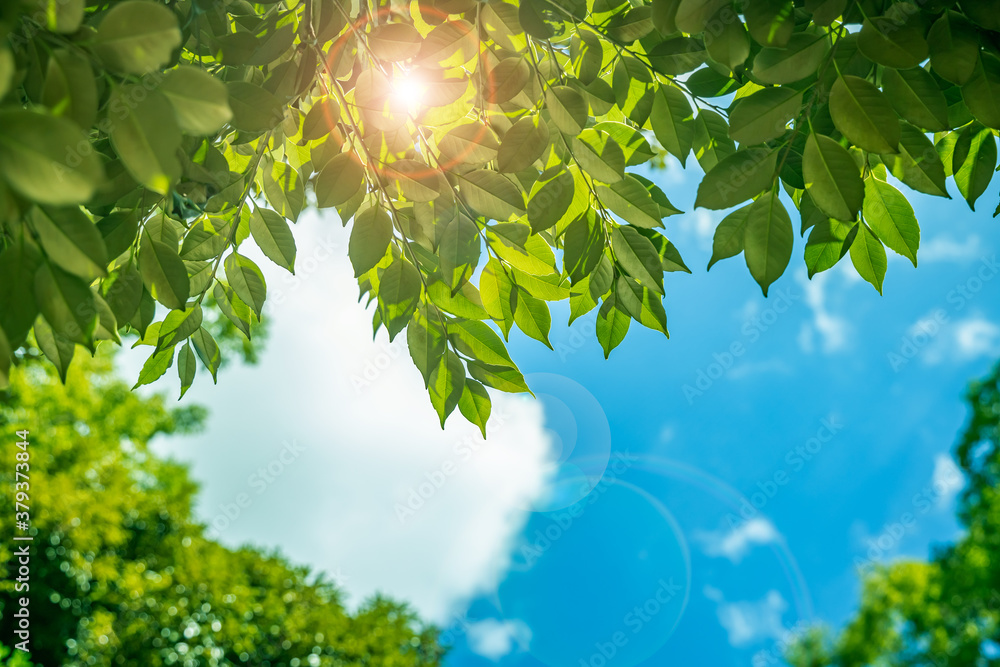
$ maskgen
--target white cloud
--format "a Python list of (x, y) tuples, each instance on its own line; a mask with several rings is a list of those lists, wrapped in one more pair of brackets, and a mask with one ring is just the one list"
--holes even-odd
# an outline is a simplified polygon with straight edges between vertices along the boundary
[(715, 228), (722, 217), (704, 209), (696, 209), (671, 219), (679, 237), (693, 240), (699, 249), (705, 251), (711, 251)]
[[(404, 335), (389, 345), (384, 330), (372, 341), (371, 313), (357, 304), (357, 284), (346, 256), (347, 234), (336, 220), (307, 215), (297, 225), (298, 258), (296, 278), (260, 258), (269, 283), (271, 327), (266, 349), (258, 367), (225, 369), (214, 387), (202, 371), (189, 396), (213, 411), (207, 433), (193, 438), (171, 439), (158, 445), (174, 456), (191, 461), (195, 478), (203, 482), (199, 512), (208, 523), (230, 511), (240, 513), (219, 536), (227, 544), (250, 542), (279, 548), (294, 560), (330, 572), (340, 572), (353, 604), (378, 591), (409, 601), (427, 618), (443, 623), (467, 598), (494, 587), (505, 570), (511, 543), (526, 521), (525, 509), (545, 492), (551, 444), (540, 403), (508, 395), (494, 395), (494, 431), (487, 442), (456, 411), (442, 432), (418, 373), (409, 358)], [(254, 475), (276, 461), (285, 441), (295, 440), (304, 450), (266, 484)], [(421, 507), (411, 516), (399, 517), (409, 498)], [(249, 507), (237, 507), (239, 494), (249, 497)], [(162, 388), (176, 391), (176, 379)]]
[(966, 237), (961, 243), (947, 236), (936, 236), (922, 244), (918, 253), (918, 261), (923, 262), (967, 261), (979, 257), (982, 253), (982, 244), (978, 235), (974, 234)]
[(923, 363), (933, 365), (948, 361), (961, 362), (970, 361), (985, 357), (992, 358), (1000, 355), (1000, 326), (980, 315), (976, 314), (952, 323), (942, 323), (932, 316), (919, 319), (909, 330), (908, 335), (913, 344), (918, 346)]
[(955, 326), (955, 336), (956, 350), (964, 359), (974, 359), (983, 356), (996, 356), (1000, 351), (1000, 326), (981, 317), (975, 317), (958, 322)]
[(531, 637), (531, 631), (524, 623), (518, 620), (510, 620), (500, 621), (493, 618), (471, 624), (467, 630), (467, 636), (470, 649), (476, 654), (496, 662), (516, 650), (527, 650)]
[(733, 529), (712, 531), (702, 531), (695, 535), (695, 539), (701, 543), (706, 554), (713, 557), (725, 557), (734, 563), (738, 563), (743, 559), (753, 546), (780, 542), (784, 539), (781, 534), (767, 518), (755, 517)]
[(804, 271), (798, 271), (795, 277), (805, 291), (805, 300), (813, 315), (812, 323), (804, 324), (799, 336), (799, 343), (804, 352), (811, 352), (814, 348), (814, 333), (819, 335), (823, 352), (828, 354), (842, 350), (847, 346), (849, 329), (849, 323), (843, 318), (832, 314), (826, 307), (825, 289), (831, 275), (827, 272), (816, 274), (810, 281)]
[(726, 602), (721, 591), (707, 585), (703, 593), (707, 598), (717, 603), (716, 613), (720, 623), (727, 632), (729, 643), (735, 647), (743, 647), (769, 638), (778, 639), (787, 634), (782, 622), (782, 616), (788, 608), (788, 604), (777, 590), (770, 590), (762, 599), (755, 601), (746, 601)]
[(935, 456), (932, 478), (932, 483), (937, 499), (938, 505), (943, 508), (950, 508), (955, 498), (964, 485), (964, 478), (961, 471), (954, 462), (951, 456), (945, 453), (941, 453)]

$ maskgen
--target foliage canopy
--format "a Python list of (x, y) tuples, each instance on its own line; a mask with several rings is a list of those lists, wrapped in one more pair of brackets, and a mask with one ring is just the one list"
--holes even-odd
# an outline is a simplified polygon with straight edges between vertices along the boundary
[[(53, 367), (30, 358), (0, 397), (0, 436), (10, 443), (18, 442), (17, 430), (44, 424), (28, 433), (33, 544), (30, 582), (31, 658), (37, 665), (93, 666), (132, 665), (195, 665), (350, 666), (435, 667), (441, 655), (436, 630), (423, 624), (408, 607), (377, 596), (349, 614), (335, 582), (274, 554), (247, 547), (232, 550), (207, 537), (192, 511), (197, 488), (184, 465), (157, 456), (148, 445), (152, 438), (196, 429), (204, 416), (202, 408), (167, 409), (162, 396), (143, 398), (112, 374), (110, 355), (102, 351), (96, 358), (77, 360), (62, 385)], [(16, 600), (26, 593), (14, 591), (18, 562), (13, 541), (0, 546), (0, 640), (13, 646)], [(13, 507), (15, 491), (14, 468), (0, 472), (0, 500)], [(0, 517), (0, 529), (10, 536), (16, 532), (12, 512)]]
[(996, 0), (746, 0), (543, 0), (507, 1), (205, 0), (19, 0), (0, 8), (0, 216), (4, 248), (0, 258), (0, 361), (14, 357), (33, 327), (40, 348), (64, 375), (76, 350), (133, 330), (152, 351), (138, 384), (151, 383), (175, 364), (183, 392), (194, 380), (199, 358), (214, 377), (222, 355), (201, 321), (220, 311), (249, 338), (262, 313), (268, 285), (243, 244), (254, 243), (272, 262), (294, 272), (296, 248), (292, 225), (307, 205), (335, 209), (345, 224), (353, 220), (349, 252), (362, 294), (377, 303), (373, 328), (405, 336), (441, 422), (455, 409), (483, 428), (491, 408), (485, 387), (514, 392), (529, 390), (503, 342), (513, 327), (548, 345), (551, 301), (569, 300), (571, 321), (597, 308), (596, 333), (606, 355), (623, 340), (632, 320), (667, 335), (664, 274), (690, 270), (662, 231), (664, 218), (681, 213), (639, 169), (669, 153), (686, 165), (692, 157), (705, 172), (694, 205), (730, 212), (717, 227), (711, 263), (741, 254), (764, 295), (789, 264), (796, 226), (809, 235), (804, 258), (810, 277), (848, 256), (860, 274), (881, 292), (887, 266), (886, 247), (916, 263), (920, 232), (912, 206), (890, 178), (917, 192), (946, 197), (949, 177), (972, 208), (991, 180), (997, 163), (996, 129), (1000, 127), (1000, 14)]

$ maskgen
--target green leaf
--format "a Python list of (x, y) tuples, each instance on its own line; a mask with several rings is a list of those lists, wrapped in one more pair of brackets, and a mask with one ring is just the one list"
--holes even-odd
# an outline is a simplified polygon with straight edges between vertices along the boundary
[(0, 285), (24, 285), (27, 289), (0, 289), (0, 327), (5, 333), (10, 344), (16, 349), (24, 342), (38, 314), (38, 309), (33, 289), (35, 274), (43, 258), (37, 246), (28, 237), (11, 242), (0, 254)]
[(612, 38), (621, 43), (631, 43), (649, 34), (654, 29), (652, 18), (652, 8), (648, 6), (638, 6), (619, 14), (615, 14), (607, 28), (608, 32)]
[(973, 124), (963, 129), (956, 142), (953, 157), (955, 183), (973, 211), (976, 200), (986, 189), (992, 179), (997, 162), (997, 150), (996, 139), (990, 130), (979, 125)]
[(849, 232), (857, 227), (856, 223), (826, 219), (817, 222), (810, 233), (804, 252), (805, 262), (810, 280), (816, 273), (831, 269), (849, 250), (847, 243)]
[(604, 352), (605, 359), (609, 358), (611, 351), (620, 344), (627, 334), (631, 320), (629, 315), (616, 307), (616, 299), (614, 294), (602, 303), (596, 322), (596, 329), (597, 337)]
[(477, 321), (461, 320), (449, 323), (448, 333), (450, 339), (458, 351), (482, 363), (497, 366), (503, 366), (516, 367), (500, 337), (487, 324)]
[(332, 130), (336, 127), (341, 115), (340, 107), (335, 99), (331, 97), (324, 97), (314, 103), (307, 113), (303, 122), (302, 133), (304, 139), (308, 141), (314, 141), (329, 135)]
[[(536, 275), (548, 275), (557, 272), (554, 253), (546, 241), (539, 235), (528, 236), (525, 232), (530, 232), (530, 228), (520, 223), (503, 223), (486, 227), (487, 241), (494, 253), (500, 257), (503, 261), (528, 273)], [(519, 230), (524, 230), (525, 234), (521, 238)]]
[(767, 296), (769, 286), (782, 275), (790, 260), (794, 238), (794, 234), (789, 215), (774, 191), (762, 195), (749, 208), (744, 235), (744, 256), (751, 274), (761, 287), (764, 295)]
[(642, 164), (652, 159), (655, 155), (647, 140), (640, 131), (620, 122), (604, 121), (595, 124), (594, 129), (607, 134), (615, 141), (622, 150), (627, 166), (633, 166)]
[(38, 308), (54, 332), (70, 341), (81, 344), (93, 349), (93, 338), (98, 322), (98, 315), (93, 294), (87, 284), (79, 278), (45, 262), (40, 265), (35, 275), (34, 290)]
[(864, 187), (857, 164), (848, 152), (838, 143), (831, 138), (813, 133), (808, 138), (803, 159), (803, 174), (806, 186), (813, 201), (819, 209), (832, 218), (843, 221), (854, 220), (861, 207), (864, 195)]
[(187, 260), (207, 260), (215, 258), (224, 250), (227, 245), (230, 228), (224, 219), (210, 217), (206, 216), (195, 222), (185, 236), (181, 248), (180, 256)]
[(433, 371), (446, 351), (447, 343), (444, 330), (444, 323), (436, 308), (421, 305), (415, 312), (413, 318), (407, 326), (407, 345), (411, 358), (423, 377), (425, 387), (429, 386), (431, 375)]
[(555, 86), (548, 89), (545, 94), (546, 106), (556, 127), (563, 133), (573, 136), (578, 135), (586, 125), (589, 115), (587, 102), (577, 90), (569, 86)]
[(269, 203), (279, 214), (293, 221), (297, 220), (305, 205), (305, 195), (301, 178), (295, 168), (288, 164), (280, 162), (274, 162), (263, 169), (263, 187)]
[(166, 5), (144, 0), (130, 0), (114, 4), (101, 20), (93, 44), (93, 49), (109, 69), (122, 74), (143, 75), (159, 69), (171, 60), (174, 50), (182, 45), (182, 37), (176, 16)]
[(576, 285), (595, 269), (603, 253), (605, 245), (603, 227), (593, 210), (589, 209), (579, 216), (567, 227), (564, 238), (563, 245), (564, 250), (563, 257), (565, 273), (570, 277), (572, 284)]
[(694, 132), (693, 114), (688, 100), (680, 90), (671, 85), (664, 84), (659, 86), (653, 100), (651, 118), (652, 128), (657, 139), (665, 149), (679, 159), (683, 166), (693, 144)]
[(181, 143), (181, 133), (171, 108), (162, 94), (148, 91), (136, 84), (115, 89), (108, 107), (113, 110), (110, 116), (110, 136), (112, 145), (132, 177), (139, 183), (160, 194), (167, 194), (182, 174), (181, 165), (176, 155)]
[(447, 312), (462, 318), (481, 320), (489, 317), (483, 307), (479, 292), (474, 285), (468, 282), (464, 284), (458, 291), (453, 294), (451, 288), (441, 281), (436, 281), (428, 285), (427, 292), (430, 299), (435, 305)]
[(571, 141), (573, 156), (581, 167), (596, 180), (610, 184), (620, 181), (624, 177), (625, 157), (620, 145), (610, 136), (596, 129), (589, 128), (582, 131), (578, 137), (574, 137)]
[(65, 270), (89, 281), (107, 275), (106, 267), (108, 259), (104, 242), (96, 226), (78, 207), (68, 208), (45, 208), (35, 207), (28, 217), (35, 230), (39, 242), (49, 259)]
[(407, 325), (416, 309), (421, 296), (421, 279), (419, 270), (401, 256), (380, 273), (379, 281), (378, 304), (382, 319), (390, 336), (390, 342)]
[(253, 314), (250, 308), (236, 293), (232, 288), (218, 280), (213, 290), (213, 295), (224, 315), (249, 339), (251, 338), (251, 323)]
[(524, 194), (507, 178), (491, 170), (480, 169), (456, 177), (459, 182), (460, 191), (466, 202), (472, 209), (488, 218), (500, 221), (509, 220), (512, 216), (525, 213)]
[(221, 363), (221, 354), (218, 345), (213, 337), (204, 327), (200, 327), (191, 337), (191, 341), (198, 356), (207, 369), (210, 371), (213, 377), (213, 381), (217, 381), (217, 372)]
[(652, 77), (646, 65), (634, 57), (628, 55), (619, 57), (614, 66), (612, 78), (612, 91), (617, 105), (625, 115), (639, 126), (644, 126), (649, 118), (655, 96), (655, 88)]
[(912, 189), (931, 195), (948, 197), (944, 165), (934, 145), (923, 132), (907, 123), (901, 123), (902, 130), (899, 153), (895, 155), (883, 155), (882, 159), (890, 173)]
[(740, 150), (722, 160), (705, 175), (698, 188), (695, 206), (717, 210), (735, 206), (757, 195), (771, 187), (774, 177), (778, 152), (763, 148), (753, 148)]
[(488, 103), (501, 104), (508, 102), (519, 95), (529, 82), (532, 72), (530, 65), (521, 57), (509, 57), (503, 59), (489, 71), (483, 86), (483, 96)]
[(964, 15), (949, 9), (932, 25), (927, 35), (931, 65), (934, 71), (944, 79), (956, 85), (963, 85), (971, 79), (979, 61), (980, 47), (976, 27)]
[(263, 132), (276, 126), (283, 118), (282, 103), (280, 99), (267, 90), (257, 85), (243, 81), (231, 81), (226, 84), (229, 97), (229, 105), (232, 112), (231, 125), (237, 129), (249, 132)]
[(874, 286), (877, 291), (882, 295), (882, 288), (887, 266), (887, 258), (883, 245), (867, 225), (861, 224), (856, 238), (850, 248), (851, 259), (860, 276)]
[(165, 349), (154, 351), (152, 355), (147, 359), (140, 371), (137, 383), (133, 386), (133, 390), (144, 385), (150, 384), (164, 375), (173, 364), (174, 348), (170, 347)]
[(744, 240), (746, 225), (752, 204), (740, 208), (723, 218), (715, 230), (713, 241), (713, 253), (706, 270), (710, 270), (713, 265), (720, 260), (735, 256), (744, 251)]
[(243, 302), (250, 306), (259, 319), (261, 315), (266, 295), (266, 284), (263, 274), (257, 265), (251, 260), (234, 251), (227, 256), (224, 262), (225, 273), (229, 281), (230, 286)]
[(829, 106), (834, 124), (852, 143), (865, 150), (877, 153), (893, 153), (897, 152), (901, 131), (896, 112), (881, 91), (868, 81), (854, 76), (846, 75), (837, 79), (831, 90)]
[(758, 43), (764, 46), (784, 46), (788, 43), (793, 31), (795, 23), (794, 16), (794, 3), (790, 0), (756, 0), (745, 7), (745, 17), (750, 35)]
[(784, 134), (788, 123), (799, 113), (802, 102), (802, 93), (789, 88), (765, 88), (736, 102), (730, 114), (729, 121), (730, 125), (729, 132), (731, 137), (739, 143), (747, 145), (767, 142)]
[(647, 57), (652, 67), (660, 73), (670, 76), (678, 76), (695, 70), (705, 62), (706, 56), (704, 44), (701, 39), (680, 36), (670, 38), (658, 44), (650, 50)]
[(96, 154), (90, 147), (88, 139), (72, 121), (18, 109), (0, 111), (0, 173), (12, 189), (32, 201), (56, 206), (80, 204), (89, 201), (103, 180), (103, 170)]
[(905, 22), (889, 17), (877, 17), (871, 20), (865, 19), (858, 37), (858, 46), (861, 53), (874, 62), (891, 68), (906, 69), (916, 67), (929, 56), (928, 46), (918, 19)]
[(9, 91), (12, 83), (14, 73), (16, 69), (16, 65), (14, 57), (10, 49), (3, 46), (0, 50), (0, 101), (4, 98)]
[(294, 274), (294, 268), (296, 253), (296, 245), (291, 231), (288, 224), (283, 216), (271, 210), (257, 207), (250, 219), (249, 226), (254, 240), (265, 255), (274, 262)]
[(927, 131), (943, 131), (949, 129), (948, 116), (948, 104), (943, 94), (931, 75), (921, 68), (915, 68), (907, 70), (896, 70), (887, 68), (883, 71), (882, 84), (886, 96), (897, 113), (908, 122)]
[(826, 58), (829, 51), (828, 38), (824, 33), (799, 32), (792, 35), (786, 47), (782, 48), (767, 47), (762, 49), (755, 57), (753, 63), (753, 75), (759, 82), (767, 84), (787, 84), (799, 81), (815, 74)]
[(567, 212), (575, 197), (575, 184), (573, 176), (569, 171), (561, 169), (545, 180), (540, 177), (532, 187), (527, 206), (527, 216), (533, 234), (550, 228), (560, 221)]
[(179, 256), (175, 246), (170, 246), (160, 241), (154, 240), (149, 233), (144, 231), (140, 239), (139, 254), (139, 270), (146, 288), (156, 300), (171, 309), (184, 310), (190, 291), (190, 283), (186, 268)]
[(599, 185), (595, 190), (603, 205), (629, 223), (638, 227), (651, 228), (662, 226), (663, 213), (659, 205), (655, 202), (644, 184), (638, 180), (631, 174), (627, 174), (624, 179), (610, 186)]
[(512, 297), (515, 302), (514, 313), (514, 321), (522, 331), (530, 337), (543, 343), (552, 350), (552, 346), (548, 339), (548, 335), (551, 324), (551, 316), (546, 303), (542, 300), (535, 297), (519, 286), (515, 286), (515, 296)]
[(713, 30), (706, 33), (704, 38), (707, 51), (712, 60), (723, 65), (731, 70), (743, 65), (750, 53), (750, 42), (746, 28), (736, 15), (732, 8), (728, 6), (722, 6), (710, 20)]
[(186, 310), (173, 310), (169, 312), (158, 328), (156, 339), (156, 347), (162, 349), (173, 347), (187, 339), (191, 336), (201, 327), (203, 319), (203, 312), (200, 305), (196, 305)]
[(415, 27), (406, 23), (388, 23), (375, 27), (371, 32), (368, 38), (368, 45), (374, 55), (380, 59), (392, 61), (400, 61), (409, 59), (418, 55), (421, 49), (422, 37)]
[(513, 173), (523, 171), (529, 167), (544, 154), (549, 145), (550, 137), (548, 126), (542, 122), (538, 114), (521, 118), (508, 130), (501, 141), (497, 156), (497, 169), (502, 172)]
[(657, 254), (660, 259), (662, 270), (666, 272), (680, 272), (691, 273), (690, 269), (685, 264), (676, 246), (660, 233), (653, 230), (640, 228), (636, 230), (643, 236), (650, 240), (656, 250)]
[(479, 260), (481, 252), (481, 240), (478, 227), (474, 222), (464, 215), (457, 215), (445, 225), (438, 249), (441, 266), (441, 272), (445, 283), (454, 290), (459, 287), (469, 279)]
[(611, 232), (611, 246), (618, 264), (633, 278), (642, 285), (663, 295), (663, 270), (661, 261), (656, 249), (650, 240), (641, 234), (634, 228), (627, 226), (616, 226)]
[(662, 303), (662, 296), (657, 293), (642, 286), (627, 276), (618, 276), (615, 293), (616, 305), (645, 327), (662, 333), (669, 339), (666, 316)]
[(92, 68), (87, 58), (77, 52), (66, 49), (54, 50), (49, 58), (41, 100), (43, 104), (53, 110), (53, 114), (71, 119), (80, 127), (86, 129), (91, 127), (96, 120), (98, 109), (98, 93)]
[(982, 124), (992, 128), (1000, 128), (1000, 60), (992, 55), (984, 53), (972, 76), (962, 88), (962, 96), (969, 110)]
[(439, 140), (437, 145), (442, 157), (448, 164), (442, 165), (446, 168), (460, 164), (481, 165), (496, 159), (500, 145), (493, 130), (487, 125), (476, 122), (470, 122), (458, 126), (452, 129)]
[(486, 436), (486, 426), (491, 413), (491, 401), (486, 389), (478, 381), (466, 378), (458, 406), (461, 413), (469, 422), (479, 427), (484, 439)]
[(365, 173), (364, 167), (353, 152), (338, 154), (325, 165), (317, 176), (314, 184), (317, 200), (317, 207), (326, 208), (342, 205), (353, 197), (362, 187)]
[(912, 207), (904, 195), (888, 183), (870, 176), (865, 182), (865, 195), (863, 212), (865, 220), (883, 243), (897, 253), (909, 259), (916, 266), (920, 235), (920, 229)]
[(491, 257), (481, 274), (480, 283), (480, 292), (484, 308), (491, 318), (499, 324), (504, 334), (505, 338), (509, 336), (510, 327), (514, 324), (512, 297), (514, 287), (499, 261)]
[(171, 103), (179, 126), (186, 133), (198, 136), (214, 135), (232, 119), (227, 88), (223, 82), (200, 68), (183, 65), (167, 73), (159, 89)]
[(75, 351), (75, 343), (56, 333), (53, 330), (43, 317), (38, 317), (34, 325), (35, 340), (45, 357), (50, 360), (56, 368), (62, 382), (66, 382), (67, 372)]
[(514, 368), (495, 366), (468, 361), (466, 365), (471, 376), (485, 385), (505, 392), (512, 393), (530, 392), (520, 371)]
[(179, 399), (181, 399), (193, 383), (197, 368), (195, 354), (191, 347), (190, 342), (184, 345), (178, 356), (178, 374), (180, 381), (181, 389)]
[(693, 148), (695, 156), (703, 170), (707, 172), (716, 166), (720, 161), (733, 154), (736, 150), (735, 144), (729, 135), (729, 127), (725, 118), (716, 112), (709, 109), (700, 109), (695, 121), (695, 128), (693, 140)]

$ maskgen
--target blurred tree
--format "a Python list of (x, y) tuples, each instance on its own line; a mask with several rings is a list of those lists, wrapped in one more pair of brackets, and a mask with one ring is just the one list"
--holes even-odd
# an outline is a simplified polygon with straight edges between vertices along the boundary
[[(197, 488), (184, 465), (155, 456), (148, 445), (156, 435), (188, 433), (199, 428), (206, 413), (199, 407), (167, 409), (161, 396), (142, 397), (114, 376), (110, 354), (81, 358), (61, 385), (56, 369), (29, 356), (13, 376), (0, 406), (0, 439), (7, 443), (17, 442), (16, 431), (29, 428), (31, 531), (34, 535), (30, 597), (32, 661), (46, 665), (217, 665), (248, 664), (264, 666), (369, 665), (408, 667), (437, 665), (441, 654), (435, 629), (422, 623), (406, 606), (376, 596), (353, 614), (346, 611), (335, 583), (285, 561), (280, 555), (246, 547), (234, 551), (206, 538), (191, 509)], [(0, 609), (13, 608), (11, 542), (0, 545)], [(6, 507), (13, 507), (13, 467), (7, 465), (0, 473), (0, 499)], [(0, 622), (0, 641), (13, 645), (10, 612)], [(0, 517), (0, 532), (15, 534), (11, 512)]]
[(956, 448), (957, 461), (969, 481), (960, 499), (959, 517), (967, 533), (958, 543), (939, 548), (929, 562), (900, 561), (876, 568), (865, 577), (859, 610), (843, 631), (834, 638), (828, 631), (816, 629), (798, 641), (789, 652), (788, 661), (796, 667), (859, 667), (863, 665), (961, 667), (1000, 665), (1000, 468), (1000, 364), (990, 376), (971, 385), (967, 397), (972, 411), (970, 421)]
[(184, 389), (193, 382), (199, 363), (215, 376), (221, 352), (200, 323), (220, 312), (248, 339), (262, 315), (269, 289), (254, 252), (294, 274), (298, 249), (293, 224), (309, 206), (332, 210), (352, 229), (347, 251), (362, 295), (378, 305), (372, 325), (393, 337), (405, 330), (409, 349), (442, 424), (454, 410), (484, 429), (492, 405), (486, 387), (515, 393), (529, 390), (503, 341), (514, 328), (550, 347), (551, 302), (569, 301), (570, 322), (590, 311), (605, 357), (623, 341), (632, 321), (668, 335), (664, 294), (684, 288), (674, 273), (691, 271), (663, 230), (665, 218), (682, 213), (643, 170), (668, 154), (703, 171), (693, 206), (729, 213), (717, 224), (710, 263), (741, 256), (765, 295), (790, 264), (796, 230), (809, 237), (802, 254), (809, 276), (847, 262), (881, 294), (891, 250), (917, 265), (921, 229), (907, 191), (950, 198), (948, 180), (973, 210), (994, 177), (1000, 121), (1000, 17), (995, 0), (519, 0), (351, 0), (3, 0), (0, 7), (0, 281), (11, 287), (0, 296), (0, 384), (9, 359), (32, 332), (53, 364), (65, 371), (75, 351), (135, 330), (153, 348), (138, 382), (152, 383), (176, 363)]

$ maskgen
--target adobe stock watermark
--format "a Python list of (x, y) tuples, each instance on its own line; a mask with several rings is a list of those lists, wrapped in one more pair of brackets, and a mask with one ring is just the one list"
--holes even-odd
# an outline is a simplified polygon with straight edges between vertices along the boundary
[(682, 386), (683, 394), (689, 405), (693, 405), (695, 398), (702, 396), (707, 391), (732, 368), (736, 361), (746, 353), (749, 347), (756, 343), (780, 318), (801, 296), (785, 288), (775, 291), (775, 300), (758, 314), (745, 320), (740, 330), (742, 338), (735, 340), (722, 352), (713, 353), (713, 361), (697, 370), (693, 383), (687, 383)]
[(820, 420), (820, 425), (814, 435), (801, 444), (789, 449), (783, 457), (785, 466), (777, 470), (769, 477), (756, 483), (756, 489), (748, 497), (744, 494), (741, 499), (738, 518), (733, 512), (727, 513), (725, 520), (732, 530), (755, 518), (793, 477), (799, 472), (822, 451), (825, 445), (831, 442), (844, 427), (835, 415), (830, 415)]
[[(944, 308), (937, 308), (930, 316), (923, 319), (912, 328), (906, 336), (902, 337), (899, 344), (894, 350), (887, 353), (887, 361), (894, 372), (898, 372), (904, 367), (932, 342), (945, 326), (950, 322), (951, 316)], [(980, 258), (980, 265), (973, 275), (964, 282), (957, 285), (945, 295), (945, 301), (951, 305), (951, 314), (959, 313), (983, 290), (984, 286), (1000, 273), (1000, 266), (995, 255), (989, 258), (984, 257)]]
[(913, 495), (910, 502), (912, 509), (901, 513), (895, 520), (884, 524), (879, 534), (866, 540), (867, 549), (864, 556), (855, 556), (854, 561), (855, 568), (860, 575), (864, 575), (880, 562), (896, 547), (906, 534), (912, 531), (918, 525), (918, 519), (927, 514), (944, 498), (951, 494), (963, 480), (963, 475), (949, 458), (949, 465), (942, 470), (940, 476), (935, 470), (935, 477), (931, 483), (923, 487)]
[(245, 511), (253, 505), (255, 497), (263, 494), (285, 471), (292, 464), (307, 450), (293, 440), (284, 442), (282, 448), (276, 456), (247, 477), (246, 485), (253, 491), (253, 496), (248, 492), (240, 492), (230, 502), (219, 503), (219, 510), (209, 522), (209, 529), (206, 535), (211, 539), (216, 539), (239, 519)]
[(536, 529), (531, 542), (521, 545), (517, 553), (520, 557), (520, 561), (514, 564), (521, 570), (530, 569), (544, 553), (548, 551), (562, 536), (572, 528), (575, 522), (585, 514), (587, 507), (599, 501), (615, 481), (631, 468), (638, 458), (627, 450), (613, 453), (603, 476), (597, 484), (592, 486), (587, 480), (582, 482), (582, 489), (586, 502), (580, 500), (562, 511), (548, 512), (544, 514), (552, 521), (544, 530)]
[(447, 484), (448, 480), (458, 474), (462, 467), (472, 461), (475, 455), (488, 444), (488, 439), (496, 435), (505, 425), (508, 416), (502, 409), (493, 413), (486, 426), (487, 440), (478, 434), (465, 436), (453, 445), (450, 456), (435, 468), (425, 473), (423, 481), (407, 489), (405, 501), (395, 503), (394, 508), (399, 523), (403, 525), (419, 511)]
[(621, 621), (621, 629), (617, 630), (605, 641), (594, 642), (594, 652), (588, 657), (579, 659), (579, 667), (605, 667), (629, 644), (630, 640), (640, 633), (650, 622), (666, 608), (675, 602), (682, 602), (684, 586), (675, 582), (673, 577), (657, 580), (658, 588), (651, 596), (624, 615)]

